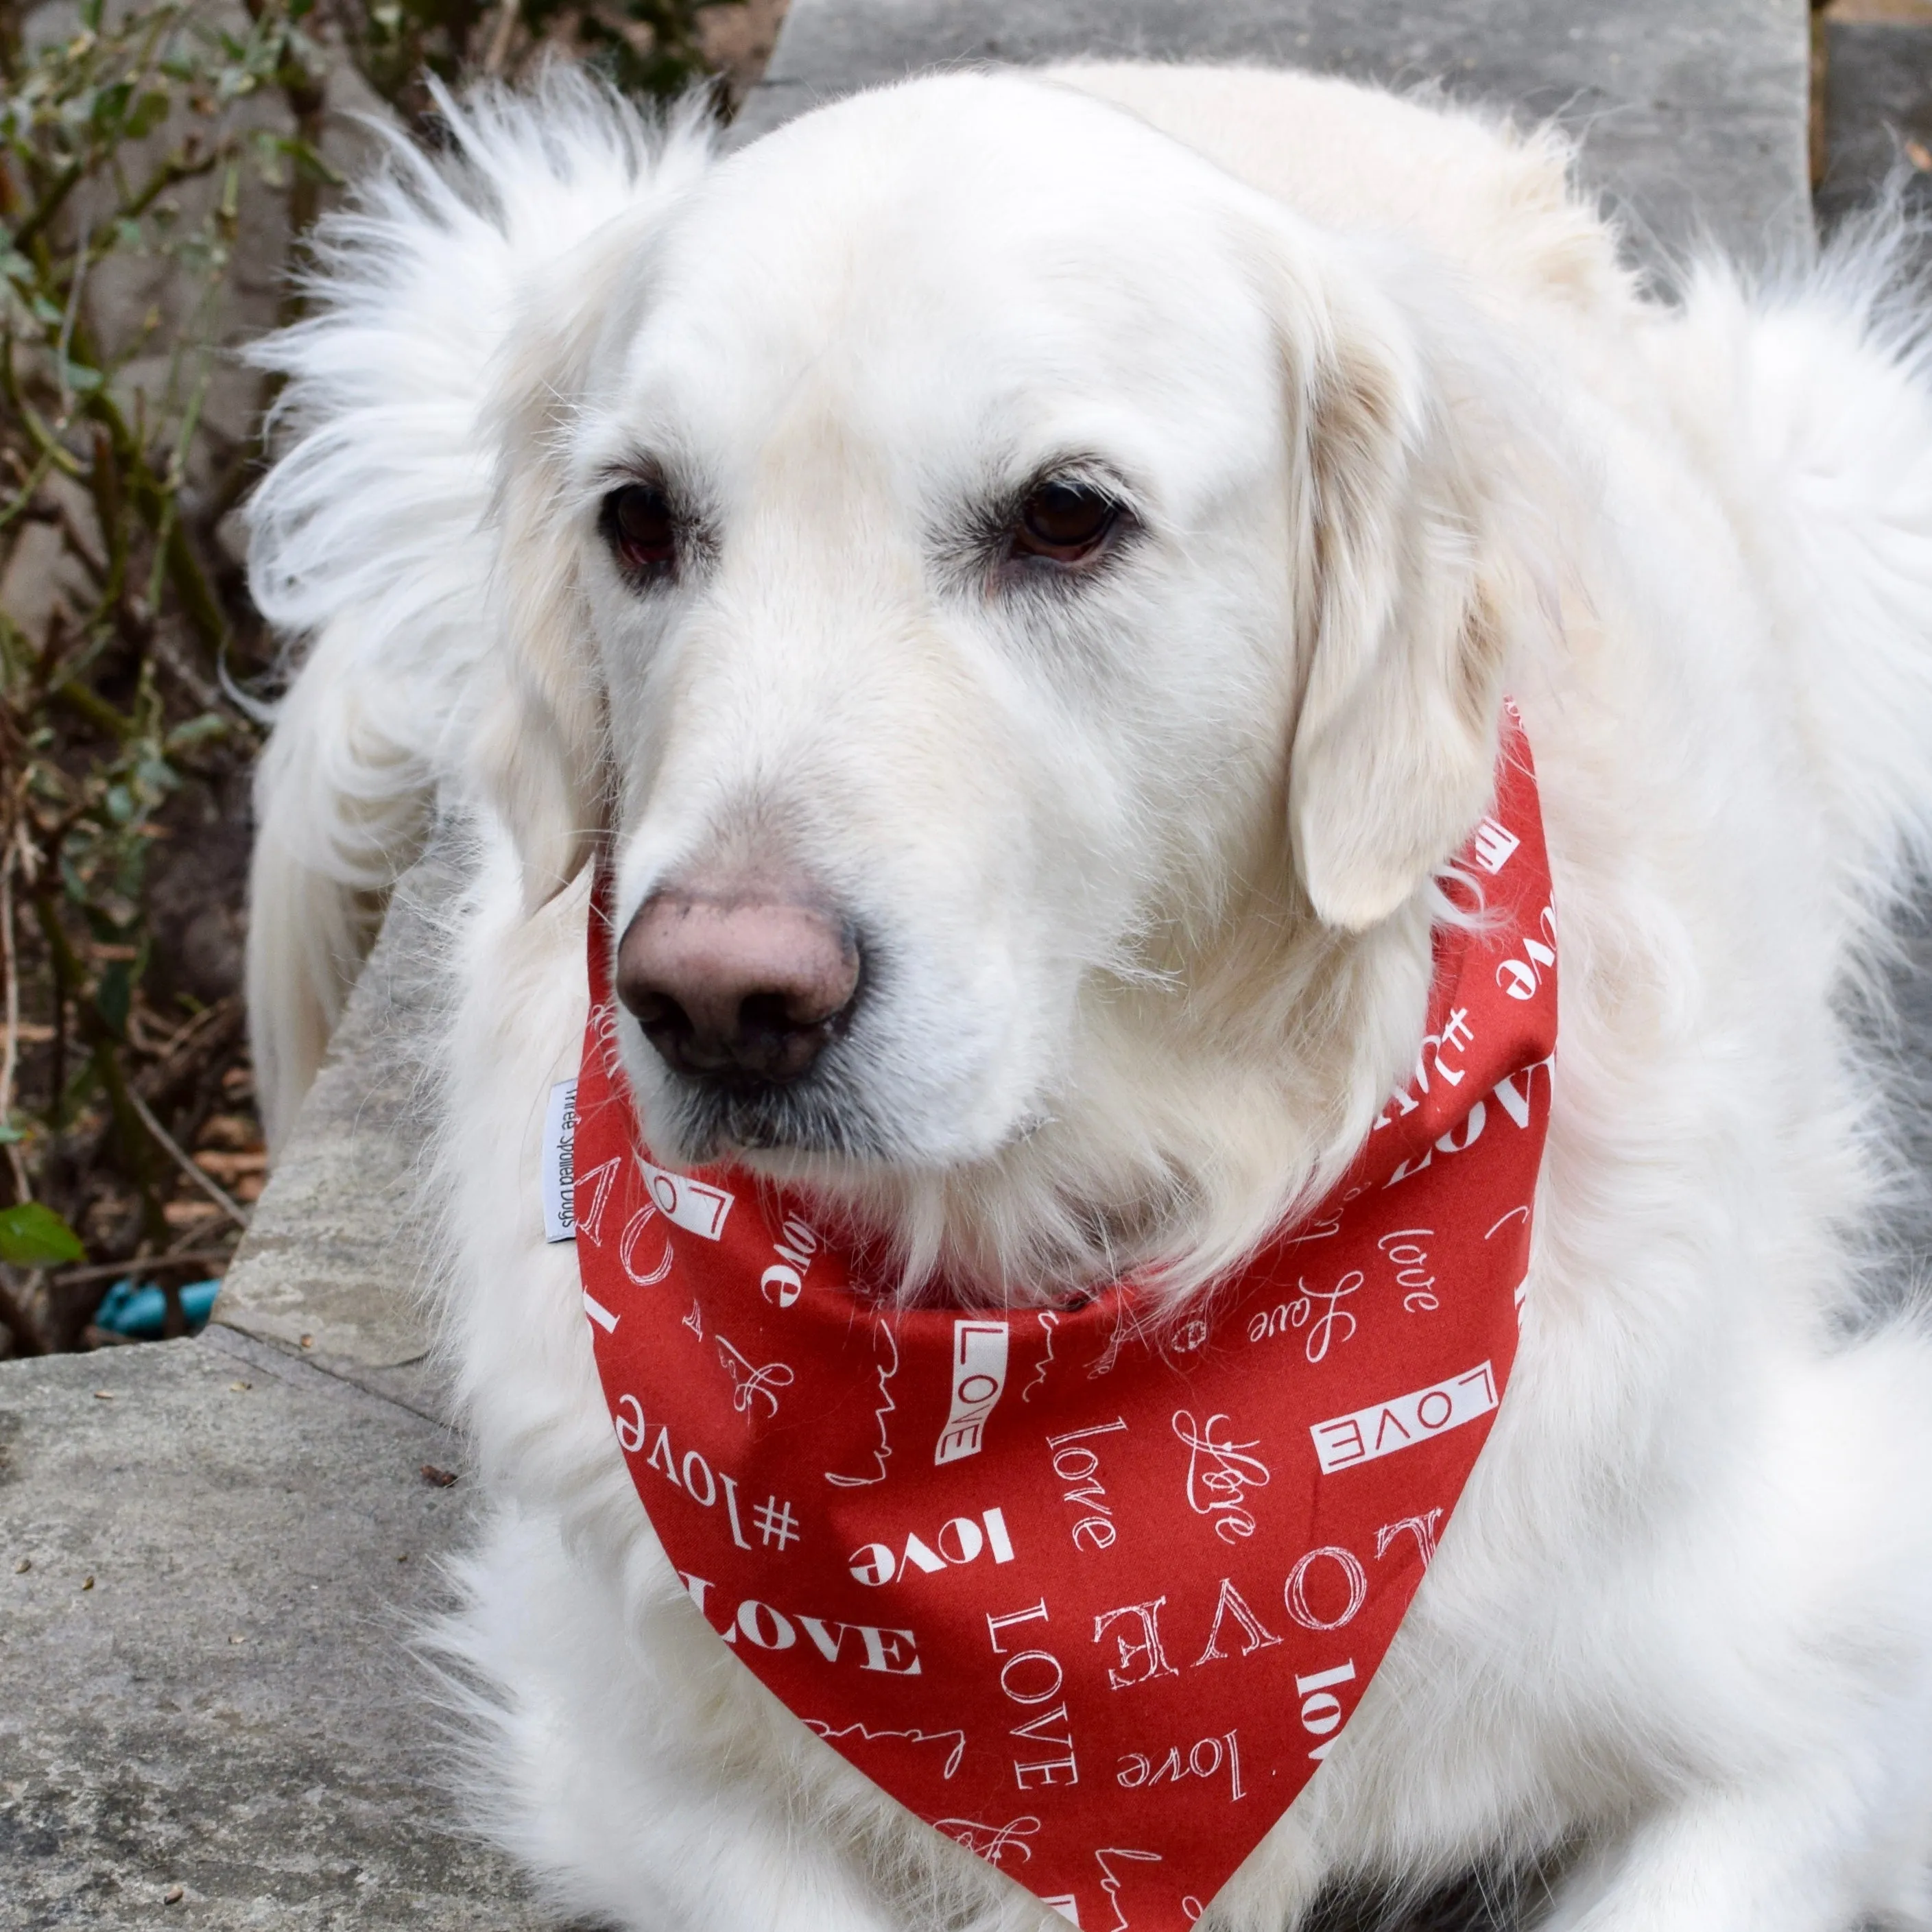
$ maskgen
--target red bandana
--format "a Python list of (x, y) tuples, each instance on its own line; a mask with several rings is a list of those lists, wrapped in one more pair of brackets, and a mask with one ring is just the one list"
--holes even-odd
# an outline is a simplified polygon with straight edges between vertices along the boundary
[(1427, 1028), (1412, 1078), (1395, 1094), (1342, 1185), (1290, 1232), (1273, 1238), (1192, 1318), (1150, 1326), (1131, 1282), (1058, 1308), (1009, 1312), (882, 1308), (853, 1292), (847, 1263), (796, 1202), (740, 1172), (667, 1172), (645, 1154), (614, 1046), (606, 928), (592, 920), (592, 998), (576, 1107), (574, 1198), (581, 1273), (599, 1370), (618, 1437), (655, 1530), (710, 1628), (799, 1719), (906, 1807), (1092, 1932), (1174, 1932), (1190, 1924), (1291, 1803), (1341, 1734), (1418, 1586), (1489, 1430), (1514, 1358), (1557, 1022), (1554, 929), (1540, 815), (1528, 746), (1511, 721), (1494, 806), (1460, 860), (1489, 908), (1479, 930), (1438, 927)]

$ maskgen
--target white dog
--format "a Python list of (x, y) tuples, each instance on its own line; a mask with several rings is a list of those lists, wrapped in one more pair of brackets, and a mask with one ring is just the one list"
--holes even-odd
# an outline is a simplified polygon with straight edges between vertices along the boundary
[[(475, 877), (453, 922), (453, 1008), (440, 1044), (442, 1322), (488, 1502), (452, 1644), (479, 1693), (487, 1820), (567, 1906), (643, 1928), (1037, 1928), (1057, 1921), (1030, 1892), (904, 1811), (770, 1697), (696, 1613), (640, 1507), (598, 1388), (572, 1249), (544, 1242), (538, 1184), (545, 1093), (578, 1064), (592, 854), (608, 841), (616, 931), (657, 933), (619, 1039), (652, 1148), (672, 1168), (725, 1157), (790, 1184), (892, 1258), (902, 1291), (1026, 1305), (1138, 1270), (1187, 1306), (1343, 1172), (1418, 1054), (1442, 872), (1488, 807), (1506, 694), (1536, 755), (1564, 953), (1558, 1064), (1516, 1375), (1430, 1575), (1335, 1750), (1201, 1922), (1284, 1928), (1338, 1877), (1414, 1882), (1570, 1846), (1548, 1922), (1607, 1932), (1843, 1932), (1868, 1916), (1932, 1924), (1932, 1351), (1914, 1329), (1859, 1322), (1870, 1223), (1898, 1179), (1852, 1010), (1932, 826), (1932, 392), (1909, 328), (1888, 320), (1880, 241), (1767, 294), (1707, 266), (1674, 306), (1638, 294), (1553, 139), (1292, 74), (1126, 66), (926, 80), (831, 105), (722, 160), (692, 117), (659, 132), (575, 80), (452, 109), (449, 160), (402, 152), (326, 232), (311, 319), (277, 339), (290, 444), (254, 504), (254, 580), (263, 609), (308, 651), (262, 768), (250, 971), (260, 1070), (272, 1132), (286, 1135), (379, 903), (440, 812), (472, 827)], [(732, 1032), (733, 1001), (764, 971), (770, 1011)], [(686, 943), (650, 926), (665, 904), (717, 928)]]

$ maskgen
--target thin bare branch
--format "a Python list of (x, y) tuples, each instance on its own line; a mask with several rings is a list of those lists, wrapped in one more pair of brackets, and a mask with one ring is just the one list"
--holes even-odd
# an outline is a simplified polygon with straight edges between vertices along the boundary
[(154, 1138), (186, 1175), (240, 1227), (246, 1228), (249, 1217), (241, 1205), (194, 1162), (191, 1156), (170, 1135), (140, 1095), (130, 1087), (127, 1090), (128, 1101)]
[(225, 1266), (233, 1257), (228, 1249), (204, 1248), (164, 1252), (110, 1262), (89, 1264), (50, 1271), (49, 1280), (60, 1287), (84, 1285), (98, 1281), (138, 1278), (146, 1273), (164, 1268)]
[[(4, 856), (0, 856), (0, 972), (4, 972), (4, 1042), (0, 1051), (0, 1128), (10, 1133), (20, 1022), (13, 888), (14, 862), (13, 842), (10, 838)], [(18, 1201), (32, 1198), (32, 1184), (17, 1142), (10, 1137), (5, 1144)]]

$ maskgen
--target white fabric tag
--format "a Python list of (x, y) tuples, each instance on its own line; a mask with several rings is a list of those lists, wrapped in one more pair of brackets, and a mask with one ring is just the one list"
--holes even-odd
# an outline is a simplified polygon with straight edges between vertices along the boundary
[(692, 1178), (662, 1169), (640, 1156), (638, 1162), (656, 1208), (672, 1223), (714, 1242), (720, 1239), (725, 1220), (735, 1202), (735, 1195)]
[(555, 1083), (549, 1091), (543, 1137), (542, 1194), (546, 1242), (553, 1244), (574, 1239), (574, 1137), (576, 1122), (575, 1106), (578, 1080), (574, 1078)]

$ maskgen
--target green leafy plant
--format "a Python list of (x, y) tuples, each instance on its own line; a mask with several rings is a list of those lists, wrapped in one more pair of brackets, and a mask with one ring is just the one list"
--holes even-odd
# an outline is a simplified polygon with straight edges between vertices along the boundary
[(37, 1267), (82, 1260), (86, 1253), (77, 1237), (58, 1214), (39, 1204), (30, 1202), (16, 1204), (0, 1211), (0, 1260), (20, 1266)]
[[(227, 352), (242, 334), (293, 315), (302, 239), (338, 178), (322, 150), (330, 74), (346, 64), (434, 140), (424, 76), (505, 72), (560, 54), (594, 59), (621, 86), (668, 94), (704, 71), (692, 0), (165, 0), (114, 13), (90, 0), (56, 33), (0, 0), (0, 1347), (24, 1353), (76, 1346), (112, 1280), (130, 1270), (161, 1283), (177, 1334), (180, 1283), (220, 1268), (262, 1175), (237, 971), (249, 772), (266, 714), (241, 688), (273, 673), (274, 650), (248, 600), (228, 520), (257, 472), (268, 388)], [(202, 940), (211, 916), (226, 938), (212, 968)]]
[(542, 52), (560, 53), (588, 60), (625, 91), (667, 96), (681, 92), (708, 71), (698, 30), (699, 8), (684, 0), (374, 0), (374, 4), (343, 14), (360, 67), (385, 96), (420, 112), (428, 104), (421, 83), (426, 74), (451, 82), (470, 73), (505, 74)]

